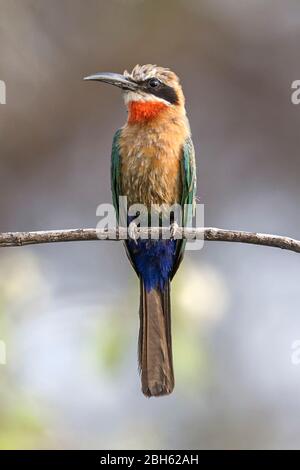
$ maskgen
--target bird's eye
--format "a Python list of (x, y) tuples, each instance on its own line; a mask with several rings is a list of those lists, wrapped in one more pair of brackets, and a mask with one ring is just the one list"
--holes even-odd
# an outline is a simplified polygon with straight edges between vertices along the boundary
[(156, 78), (151, 78), (150, 80), (149, 78), (148, 84), (150, 88), (156, 88), (160, 85), (160, 81)]

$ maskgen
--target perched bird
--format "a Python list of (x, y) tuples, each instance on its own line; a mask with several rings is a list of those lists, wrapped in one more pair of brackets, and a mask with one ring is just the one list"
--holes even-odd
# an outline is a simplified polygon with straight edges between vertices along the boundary
[[(111, 182), (114, 207), (119, 213), (119, 196), (127, 196), (129, 206), (134, 204), (143, 203), (149, 211), (153, 205), (167, 205), (180, 204), (182, 208), (182, 225), (186, 221), (194, 205), (196, 186), (196, 171), (194, 150), (188, 120), (186, 116), (184, 95), (178, 78), (170, 69), (148, 64), (135, 66), (130, 74), (126, 70), (123, 75), (112, 73), (97, 73), (84, 79), (94, 80), (114, 85), (122, 89), (128, 112), (128, 118), (126, 124), (114, 134), (112, 149)], [(182, 239), (176, 240), (171, 237), (167, 240), (161, 239), (130, 239), (125, 242), (127, 254), (140, 280), (140, 322), (139, 345), (139, 363), (143, 393), (148, 397), (170, 394), (174, 387), (171, 333), (170, 283), (182, 259), (186, 241)]]

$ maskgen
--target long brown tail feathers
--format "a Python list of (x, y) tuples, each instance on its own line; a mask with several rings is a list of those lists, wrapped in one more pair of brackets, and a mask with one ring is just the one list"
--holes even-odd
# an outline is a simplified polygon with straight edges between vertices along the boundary
[(170, 286), (169, 282), (163, 290), (153, 289), (148, 292), (145, 288), (141, 279), (140, 284), (141, 293), (140, 298), (140, 320), (139, 343), (139, 366), (141, 375), (142, 391), (146, 397), (159, 396), (170, 394), (174, 388), (174, 379), (172, 353), (171, 332)]

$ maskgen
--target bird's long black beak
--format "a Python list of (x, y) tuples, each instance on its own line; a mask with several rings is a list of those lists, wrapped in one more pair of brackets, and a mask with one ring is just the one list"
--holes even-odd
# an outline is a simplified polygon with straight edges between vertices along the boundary
[(98, 73), (85, 77), (84, 80), (88, 80), (99, 81), (113, 85), (118, 87), (124, 90), (129, 90), (133, 91), (137, 90), (138, 86), (137, 83), (134, 82), (127, 78), (123, 75), (114, 73), (104, 72), (106, 73)]

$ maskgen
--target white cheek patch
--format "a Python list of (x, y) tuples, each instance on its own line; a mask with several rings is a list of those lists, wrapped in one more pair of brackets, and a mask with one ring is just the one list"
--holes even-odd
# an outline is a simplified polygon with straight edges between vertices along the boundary
[(124, 91), (123, 93), (125, 104), (128, 105), (128, 103), (133, 101), (146, 102), (151, 102), (155, 101), (157, 102), (161, 102), (168, 106), (172, 106), (171, 105), (168, 101), (161, 98), (155, 96), (151, 94), (145, 93), (141, 91), (137, 92), (129, 91)]

